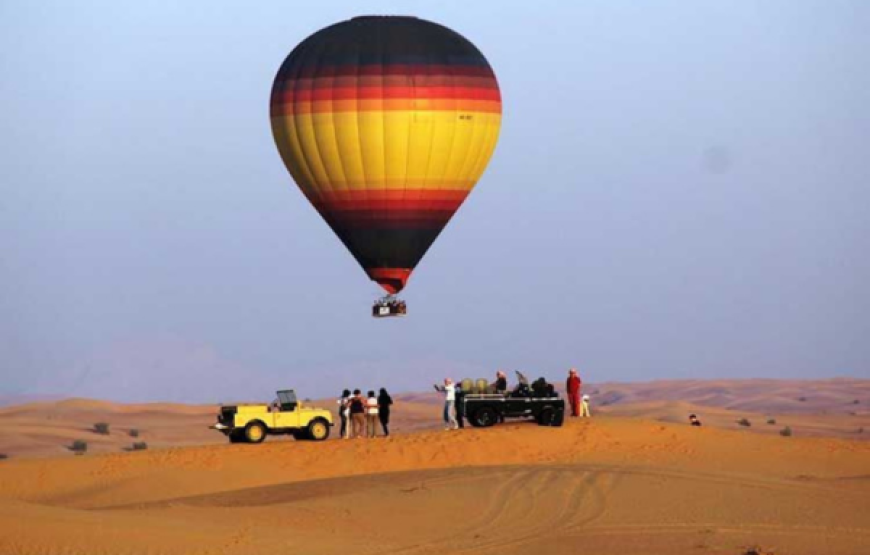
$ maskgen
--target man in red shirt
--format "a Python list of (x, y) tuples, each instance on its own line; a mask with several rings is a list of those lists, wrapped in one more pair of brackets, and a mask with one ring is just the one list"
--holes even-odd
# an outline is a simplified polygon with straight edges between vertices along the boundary
[(566, 386), (566, 390), (571, 408), (571, 414), (574, 418), (579, 416), (582, 382), (577, 373), (576, 368), (570, 368)]

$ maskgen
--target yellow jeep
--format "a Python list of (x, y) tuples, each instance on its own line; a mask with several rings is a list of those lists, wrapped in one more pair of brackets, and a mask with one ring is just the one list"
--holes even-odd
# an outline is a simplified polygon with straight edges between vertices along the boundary
[(220, 431), (229, 438), (231, 443), (247, 442), (252, 443), (261, 443), (267, 434), (291, 434), (298, 440), (312, 440), (319, 441), (327, 439), (333, 422), (332, 414), (329, 410), (305, 406), (297, 400), (294, 390), (277, 391), (277, 401), (272, 404), (242, 404), (221, 406), (216, 423), (209, 427)]

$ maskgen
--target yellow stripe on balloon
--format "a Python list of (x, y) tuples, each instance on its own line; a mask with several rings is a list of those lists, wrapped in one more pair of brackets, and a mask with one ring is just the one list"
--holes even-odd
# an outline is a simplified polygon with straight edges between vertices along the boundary
[(417, 188), (470, 190), (482, 174), (495, 148), (501, 123), (501, 114), (489, 112), (462, 113), (438, 111), (369, 111), (365, 112), (330, 112), (298, 114), (272, 117), (272, 124), (275, 135), (288, 138), (279, 151), (287, 166), (294, 169), (294, 178), (307, 194), (317, 195), (320, 191)]

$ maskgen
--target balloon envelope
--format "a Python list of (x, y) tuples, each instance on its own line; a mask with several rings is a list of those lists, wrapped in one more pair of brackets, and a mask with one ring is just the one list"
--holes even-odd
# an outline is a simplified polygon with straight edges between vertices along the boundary
[(298, 186), (368, 274), (387, 291), (394, 294), (404, 288), (408, 277), (481, 176), (496, 146), (501, 120), (501, 98), (495, 75), (481, 52), (460, 34), (440, 25), (414, 17), (359, 17), (327, 27), (304, 40), (287, 56), (274, 81), (271, 98), (271, 127), (281, 157)]

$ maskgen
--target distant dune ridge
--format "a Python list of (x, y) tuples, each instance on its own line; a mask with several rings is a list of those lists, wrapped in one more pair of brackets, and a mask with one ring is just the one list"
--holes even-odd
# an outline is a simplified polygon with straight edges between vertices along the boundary
[[(584, 392), (591, 394), (593, 412), (597, 415), (646, 419), (685, 424), (690, 413), (697, 413), (705, 425), (738, 430), (737, 419), (746, 418), (753, 424), (747, 431), (776, 434), (788, 425), (796, 435), (826, 436), (853, 439), (870, 439), (870, 380), (835, 379), (814, 381), (746, 380), (696, 381), (661, 381), (629, 384), (609, 383), (584, 385)], [(139, 431), (138, 441), (144, 441), (152, 448), (204, 444), (219, 444), (225, 441), (222, 435), (207, 428), (216, 416), (216, 404), (146, 403), (124, 404), (86, 399), (67, 399), (59, 401), (34, 402), (0, 408), (0, 453), (15, 457), (30, 456), (72, 456), (69, 446), (77, 439), (87, 440), (89, 453), (115, 452), (131, 446), (130, 429)], [(430, 391), (395, 395), (394, 431), (398, 433), (439, 428), (441, 395)], [(235, 401), (271, 401), (275, 392), (265, 390), (257, 398), (239, 397)], [(110, 435), (94, 434), (93, 424), (104, 421), (110, 425)], [(335, 411), (334, 398), (313, 403)], [(287, 438), (269, 438), (273, 441)]]

